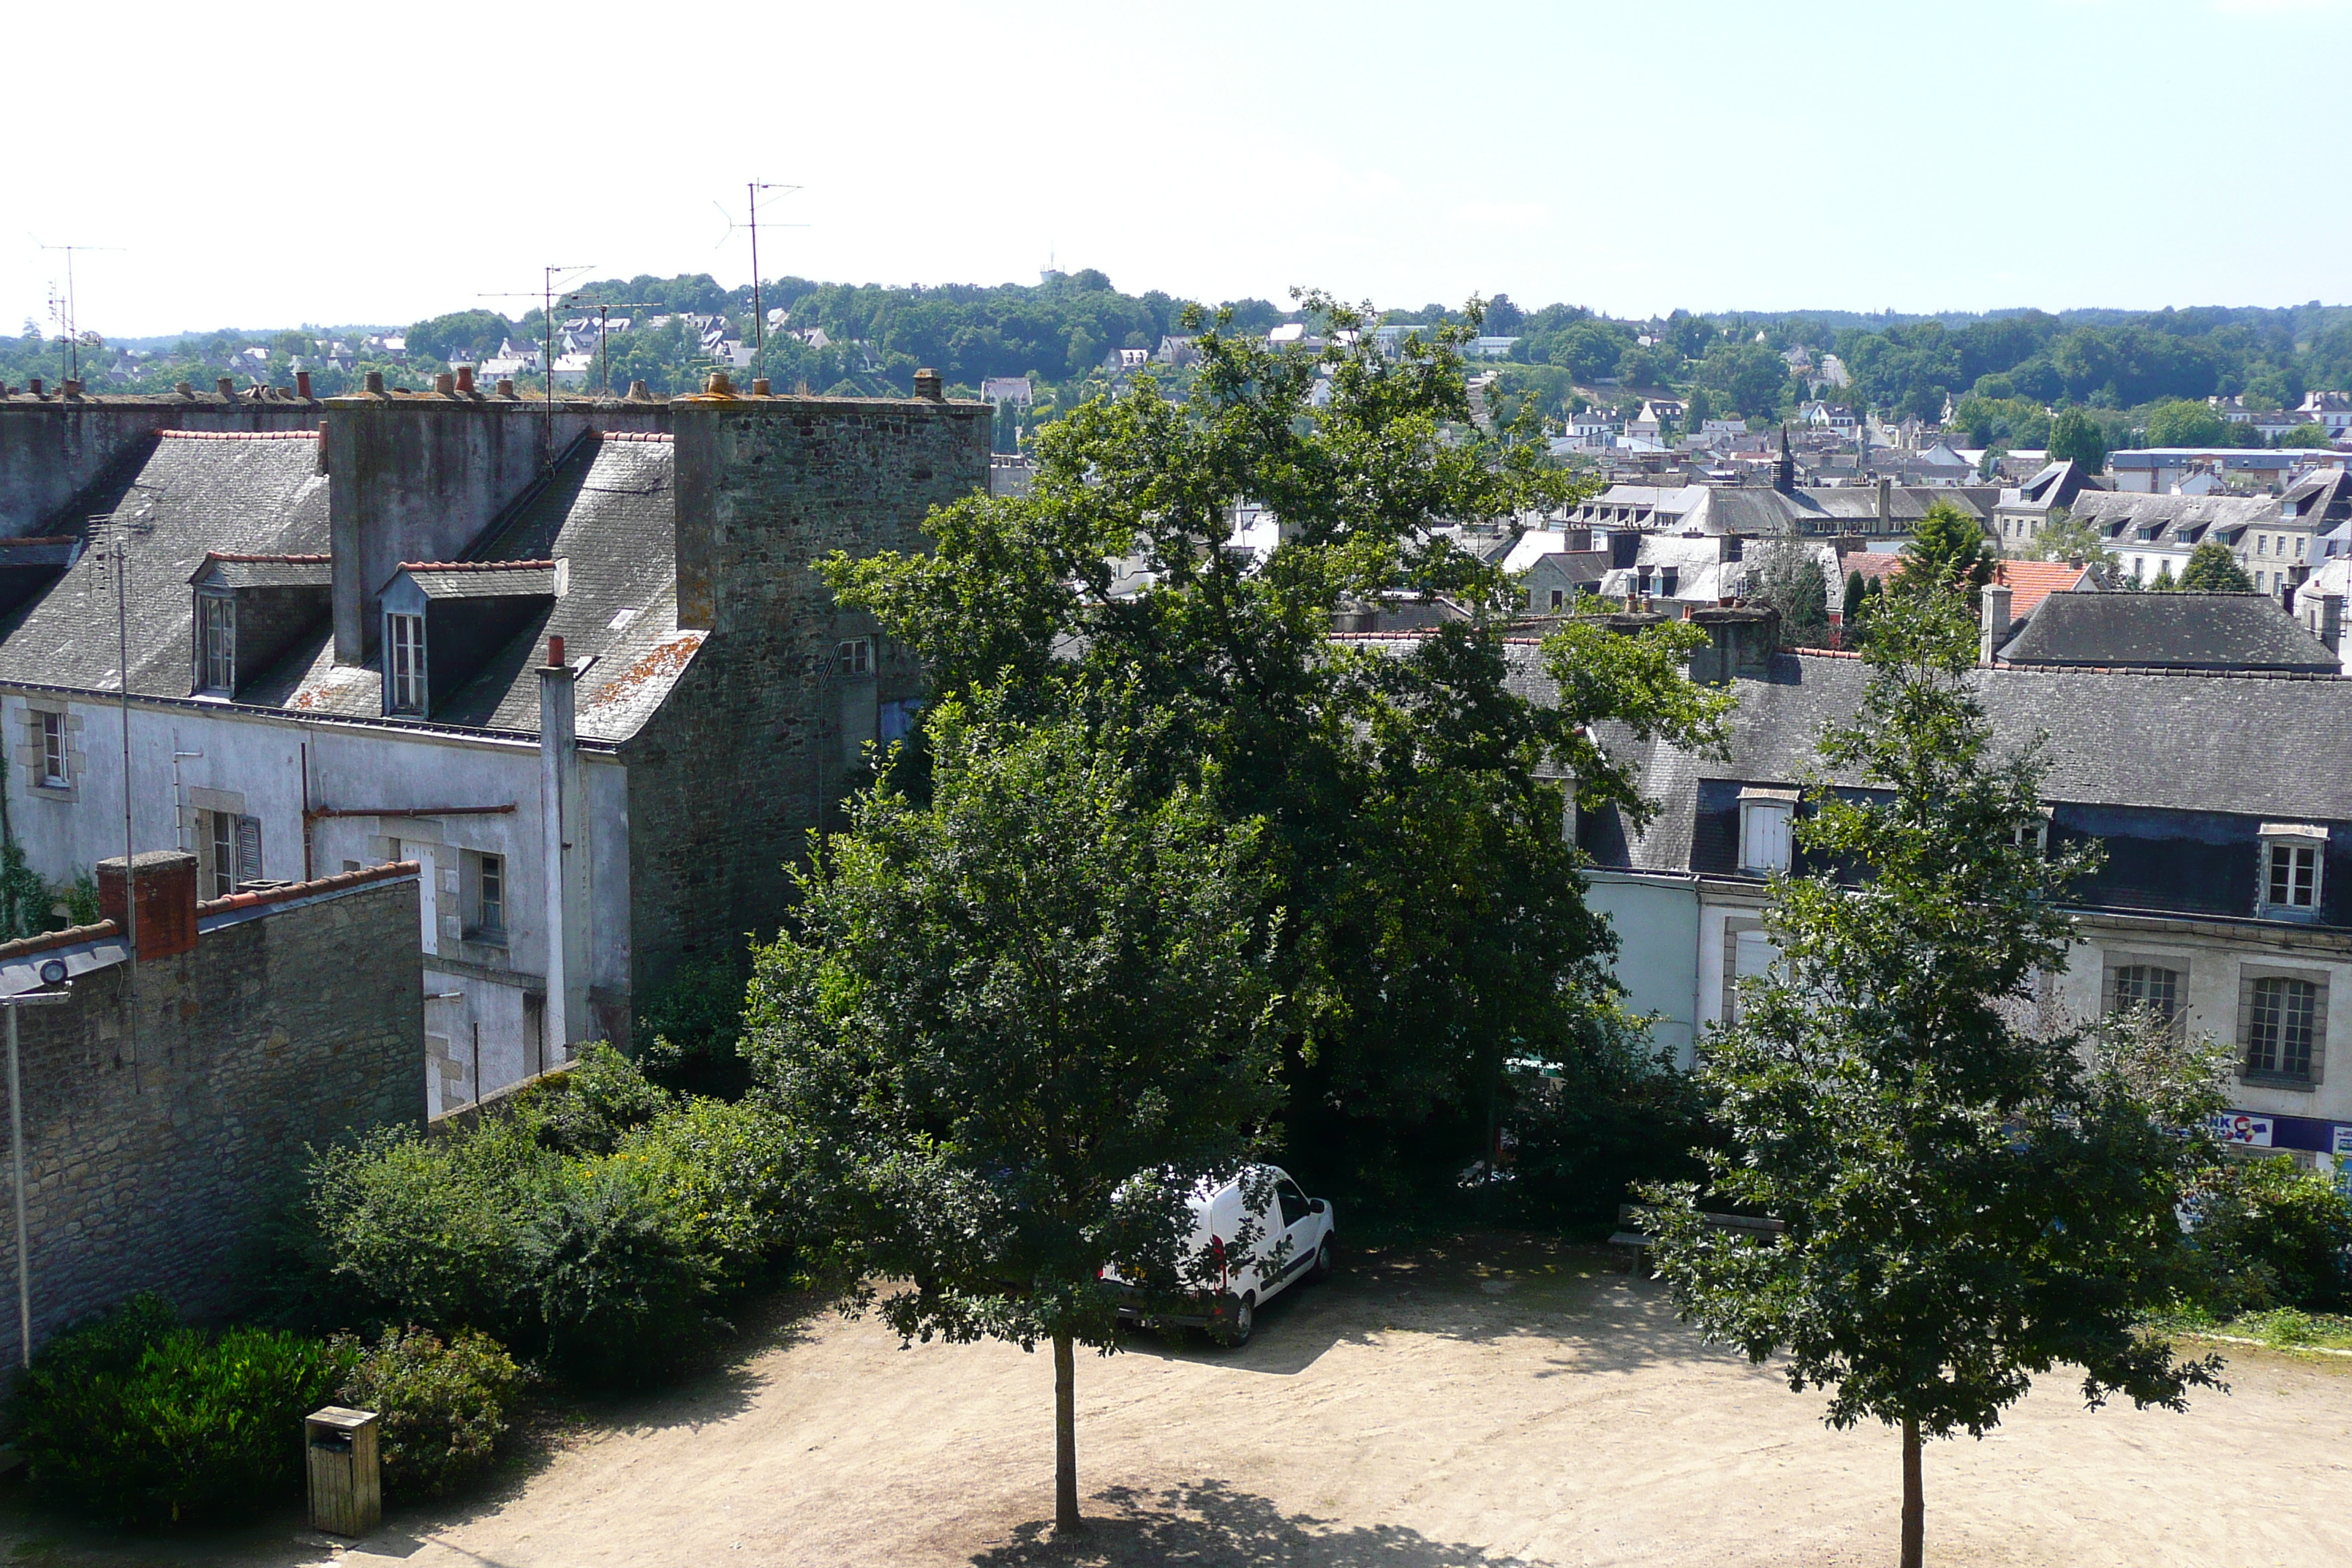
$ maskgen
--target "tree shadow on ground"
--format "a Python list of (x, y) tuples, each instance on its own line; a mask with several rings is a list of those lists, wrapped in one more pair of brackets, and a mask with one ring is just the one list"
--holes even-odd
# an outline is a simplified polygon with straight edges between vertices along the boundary
[(972, 1556), (973, 1568), (1144, 1568), (1176, 1563), (1204, 1568), (1526, 1568), (1521, 1559), (1490, 1554), (1485, 1548), (1434, 1540), (1395, 1525), (1346, 1526), (1304, 1514), (1285, 1515), (1272, 1501), (1212, 1479), (1158, 1491), (1122, 1487), (1107, 1489), (1090, 1500), (1113, 1510), (1090, 1512), (1085, 1535), (1075, 1541), (1058, 1540), (1045, 1521), (1026, 1522), (1013, 1529), (1010, 1542)]

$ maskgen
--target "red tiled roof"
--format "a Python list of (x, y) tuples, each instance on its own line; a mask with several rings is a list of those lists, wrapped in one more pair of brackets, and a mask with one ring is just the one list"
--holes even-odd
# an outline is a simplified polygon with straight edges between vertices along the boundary
[(432, 562), (404, 562), (400, 563), (400, 571), (468, 572), (528, 569), (546, 570), (553, 567), (558, 563), (552, 559), (531, 560), (500, 560), (471, 562), (437, 563)]
[(90, 925), (72, 927), (10, 941), (0, 944), (0, 960), (12, 959), (37, 952), (121, 935), (121, 928), (114, 921), (102, 921)]
[(640, 432), (605, 431), (596, 433), (596, 438), (603, 441), (614, 441), (666, 444), (674, 442), (674, 434), (660, 432)]
[(1884, 581), (1897, 573), (1905, 563), (1900, 552), (1858, 551), (1847, 552), (1839, 562), (1842, 576), (1859, 572), (1864, 581)]
[(165, 429), (156, 433), (163, 438), (190, 440), (231, 441), (303, 440), (316, 442), (320, 439), (320, 432), (316, 430), (244, 432), (224, 432)]
[(373, 882), (418, 875), (422, 869), (419, 861), (409, 860), (345, 872), (274, 889), (236, 893), (221, 899), (199, 902), (198, 916), (212, 915), (353, 888)]
[(2011, 618), (2022, 618), (2052, 593), (2078, 591), (2088, 572), (2087, 566), (2075, 566), (2069, 563), (2023, 561), (2002, 561), (1996, 565), (1995, 582), (2011, 589)]

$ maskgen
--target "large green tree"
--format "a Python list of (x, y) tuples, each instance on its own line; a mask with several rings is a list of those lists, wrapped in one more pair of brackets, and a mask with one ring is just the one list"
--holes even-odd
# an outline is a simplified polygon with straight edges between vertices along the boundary
[(1937, 500), (1927, 510), (1901, 551), (1903, 564), (1895, 576), (1895, 586), (1915, 595), (1935, 592), (1961, 594), (1972, 603), (1978, 592), (1991, 580), (1998, 555), (1997, 548), (1973, 515), (1949, 500)]
[(2176, 1211), (2214, 1154), (2202, 1130), (2220, 1103), (2216, 1062), (2162, 1026), (2051, 1033), (2023, 1025), (2038, 977), (2067, 967), (2074, 928), (2060, 907), (2068, 884), (2095, 867), (2094, 850), (2043, 851), (2037, 750), (1999, 751), (1977, 689), (1973, 626), (1951, 595), (1891, 596), (1871, 628), (1867, 695), (1854, 719), (1825, 731), (1797, 842), (1815, 873), (1775, 878), (1765, 923), (1779, 953), (1769, 976), (1743, 983), (1736, 1021), (1709, 1038), (1700, 1071), (1728, 1147), (1712, 1158), (1714, 1198), (1783, 1220), (1786, 1233), (1759, 1244), (1706, 1225), (1695, 1187), (1659, 1191), (1657, 1265), (1686, 1317), (1759, 1363), (1780, 1354), (1791, 1389), (1830, 1389), (1829, 1423), (1843, 1428), (1868, 1418), (1899, 1427), (1904, 1440), (1903, 1563), (1918, 1568), (1924, 1535), (1921, 1442), (1963, 1430), (1980, 1437), (2040, 1375), (2064, 1363), (2083, 1368), (2083, 1394), (2094, 1407), (2114, 1394), (2177, 1410), (2191, 1388), (2213, 1385), (2218, 1363), (2182, 1360), (2140, 1323), (2191, 1276)]
[[(1559, 507), (1579, 492), (1536, 441), (1483, 436), (1471, 423), (1460, 346), (1476, 318), (1417, 332), (1393, 353), (1372, 342), (1367, 313), (1311, 295), (1301, 301), (1329, 332), (1321, 351), (1282, 352), (1223, 322), (1205, 322), (1186, 397), (1175, 401), (1149, 375), (1041, 430), (1027, 496), (971, 499), (933, 516), (931, 553), (826, 562), (831, 585), (919, 654), (943, 696), (1002, 684), (1009, 711), (1054, 710), (1058, 689), (1077, 681), (1124, 690), (1158, 719), (1146, 743), (1154, 777), (1197, 783), (1223, 821), (1264, 820), (1269, 902), (1286, 910), (1276, 953), (1291, 1149), (1314, 1179), (1390, 1198), (1449, 1189), (1453, 1173), (1485, 1153), (1502, 1096), (1502, 1055), (1559, 1058), (1578, 1051), (1587, 1008), (1607, 995), (1608, 927), (1585, 906), (1573, 847), (1561, 841), (1563, 771), (1581, 807), (1643, 811), (1633, 780), (1584, 740), (1584, 727), (1618, 718), (1704, 745), (1718, 731), (1723, 700), (1691, 687), (1679, 667), (1697, 634), (1677, 625), (1629, 639), (1574, 627), (1548, 650), (1559, 702), (1536, 702), (1504, 637), (1515, 607), (1501, 572), (1456, 542), (1455, 528)], [(1426, 601), (1442, 595), (1467, 617), (1385, 646), (1334, 642), (1331, 616), (1342, 605)], [(1273, 520), (1253, 545), (1234, 533), (1244, 505)]]
[(2047, 456), (2052, 461), (2073, 460), (2084, 474), (2096, 475), (2104, 471), (2109, 452), (2104, 428), (2078, 407), (2062, 410), (2049, 425)]
[(1206, 1261), (1183, 1257), (1187, 1196), (1202, 1177), (1234, 1169), (1278, 1109), (1276, 1057), (1266, 1041), (1265, 903), (1253, 885), (1251, 827), (1229, 828), (1194, 789), (1155, 783), (1146, 739), (1105, 700), (1052, 718), (1009, 719), (1001, 696), (983, 694), (935, 711), (928, 730), (932, 766), (927, 805), (885, 786), (857, 798), (849, 833), (834, 837), (802, 882), (795, 926), (758, 953), (751, 1011), (751, 1049), (771, 1094), (796, 1130), (829, 1202), (836, 1262), (849, 1279), (911, 1281), (879, 1302), (882, 1318), (901, 1335), (1051, 1344), (1055, 1369), (1056, 1528), (1079, 1528), (1073, 1405), (1075, 1345), (1116, 1348), (1118, 1297), (1101, 1271), (1167, 1279)]
[(2240, 566), (2227, 545), (2215, 539), (2200, 542), (2192, 552), (2180, 574), (2179, 588), (2185, 592), (2215, 593), (2252, 593), (2257, 591), (2252, 578)]

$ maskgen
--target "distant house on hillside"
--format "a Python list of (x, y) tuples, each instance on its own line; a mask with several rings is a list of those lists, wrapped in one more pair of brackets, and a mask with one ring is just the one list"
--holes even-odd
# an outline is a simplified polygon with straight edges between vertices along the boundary
[(1013, 377), (989, 377), (982, 380), (980, 390), (982, 400), (999, 406), (1008, 404), (1023, 406), (1032, 405), (1033, 400), (1032, 384), (1026, 376)]

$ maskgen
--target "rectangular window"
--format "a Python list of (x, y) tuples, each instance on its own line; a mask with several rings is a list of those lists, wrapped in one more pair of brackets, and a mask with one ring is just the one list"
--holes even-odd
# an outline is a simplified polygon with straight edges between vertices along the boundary
[(2273, 842), (2268, 847), (2268, 877), (2267, 901), (2275, 906), (2293, 909), (2309, 909), (2315, 906), (2317, 883), (2317, 847), (2312, 844)]
[(215, 811), (203, 813), (208, 855), (206, 869), (210, 899), (228, 898), (235, 890), (236, 862), (236, 828), (239, 818), (233, 814)]
[(199, 597), (201, 626), (202, 691), (233, 697), (235, 686), (235, 605), (233, 598), (219, 595), (204, 595)]
[(1558, 611), (1562, 608), (1564, 601), (1564, 591), (1559, 589), (1552, 589), (1549, 597), (1551, 610)]
[(482, 855), (480, 858), (478, 895), (475, 910), (477, 926), (483, 930), (502, 932), (504, 929), (503, 857), (496, 855)]
[(42, 749), (41, 783), (47, 787), (64, 788), (70, 784), (67, 747), (66, 717), (62, 712), (44, 710), (38, 714)]
[(425, 622), (421, 616), (394, 615), (386, 616), (391, 712), (421, 714), (425, 710)]
[(1789, 871), (1791, 858), (1791, 822), (1797, 796), (1795, 791), (1769, 791), (1743, 789), (1740, 803), (1740, 837), (1738, 868), (1743, 873), (1759, 876)]
[(2311, 1081), (2319, 1037), (2319, 988), (2310, 981), (2273, 976), (2252, 980), (2246, 1009), (2244, 1072), (2249, 1076), (2261, 1076)]
[(505, 910), (505, 863), (503, 855), (467, 851), (462, 859), (464, 931), (465, 940), (502, 942), (506, 940)]
[(2112, 1007), (2118, 1012), (2142, 1007), (2150, 1008), (2168, 1022), (2177, 1016), (2181, 976), (2177, 970), (2152, 964), (2129, 964), (2114, 971)]
[(841, 641), (836, 648), (836, 672), (845, 677), (866, 676), (872, 673), (872, 647), (870, 638), (857, 638)]

